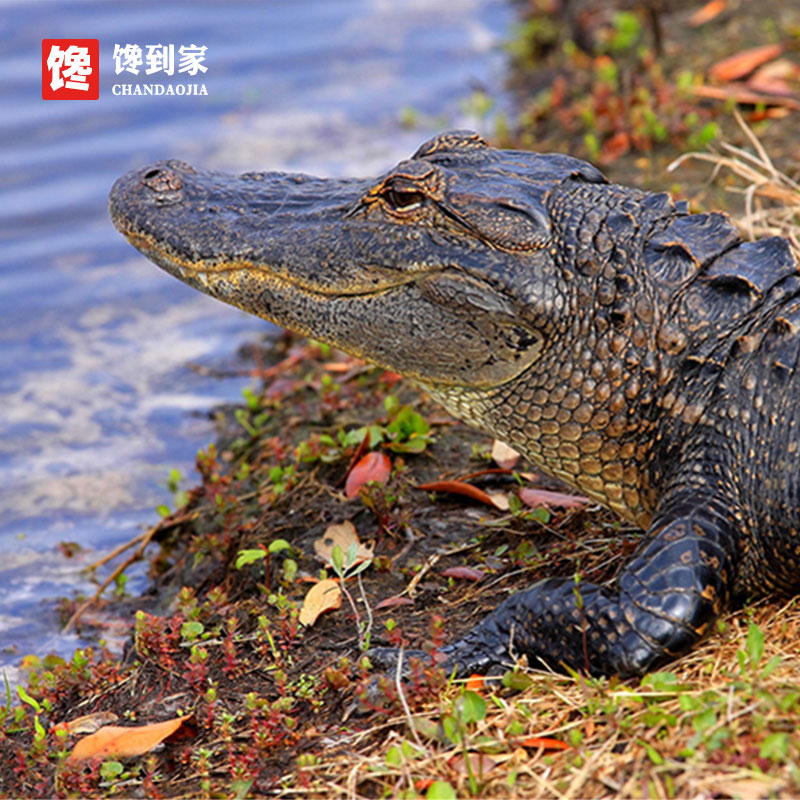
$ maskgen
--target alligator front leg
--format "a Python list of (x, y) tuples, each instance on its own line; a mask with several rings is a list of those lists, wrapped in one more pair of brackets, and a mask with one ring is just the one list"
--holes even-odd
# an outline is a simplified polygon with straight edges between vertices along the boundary
[[(734, 576), (736, 530), (733, 522), (724, 511), (728, 504), (685, 491), (664, 501), (645, 540), (619, 578), (616, 591), (569, 579), (546, 579), (510, 597), (463, 638), (442, 648), (443, 667), (461, 674), (497, 672), (513, 664), (514, 656), (526, 655), (532, 667), (543, 661), (556, 669), (562, 664), (589, 674), (630, 676), (644, 673), (688, 651), (702, 637), (729, 602)], [(397, 661), (397, 651), (380, 648), (370, 652), (373, 661), (383, 667)], [(405, 656), (420, 656), (417, 651)]]

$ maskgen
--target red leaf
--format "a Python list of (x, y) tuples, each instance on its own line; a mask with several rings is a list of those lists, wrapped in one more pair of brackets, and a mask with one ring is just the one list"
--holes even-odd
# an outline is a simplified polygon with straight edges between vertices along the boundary
[(456, 494), (470, 498), (477, 501), (496, 508), (500, 507), (492, 497), (482, 490), (470, 484), (461, 481), (449, 480), (431, 482), (419, 485), (415, 488), (422, 490), (443, 492)]
[(602, 148), (599, 159), (604, 164), (609, 164), (628, 152), (630, 148), (630, 138), (627, 132), (623, 131), (618, 131), (605, 142)]
[(519, 489), (519, 497), (522, 502), (532, 507), (539, 507), (544, 506), (551, 507), (556, 506), (568, 509), (581, 506), (591, 502), (589, 498), (545, 490), (528, 488)]
[(698, 27), (712, 20), (727, 8), (727, 4), (726, 0), (711, 0), (690, 15), (688, 22), (691, 27)]
[(370, 481), (374, 481), (378, 483), (386, 483), (391, 473), (391, 461), (385, 453), (377, 452), (370, 452), (357, 462), (348, 475), (345, 486), (345, 493), (348, 498), (353, 498), (357, 496), (360, 488)]
[(457, 579), (469, 580), (477, 582), (481, 580), (486, 575), (481, 570), (468, 567), (463, 566), (459, 567), (452, 567), (442, 570), (440, 574), (445, 577)]
[(381, 601), (374, 606), (375, 609), (392, 608), (407, 605), (413, 605), (413, 601), (406, 597), (394, 596), (385, 599)]
[(745, 76), (763, 64), (776, 58), (782, 53), (783, 47), (779, 44), (771, 44), (747, 49), (715, 63), (709, 69), (708, 73), (710, 79), (716, 82), (723, 83), (741, 78)]
[(465, 685), (465, 689), (471, 691), (479, 693), (485, 688), (486, 680), (485, 675), (474, 673), (467, 678)]
[(563, 750), (570, 749), (570, 745), (560, 740), (547, 737), (538, 737), (534, 736), (525, 739), (518, 743), (522, 745), (522, 746), (529, 747), (553, 750)]

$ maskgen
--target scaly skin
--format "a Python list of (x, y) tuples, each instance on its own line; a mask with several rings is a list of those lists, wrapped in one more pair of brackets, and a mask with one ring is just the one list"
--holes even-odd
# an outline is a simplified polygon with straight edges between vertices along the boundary
[[(598, 674), (640, 674), (690, 650), (737, 595), (800, 590), (799, 413), (800, 275), (785, 239), (743, 243), (724, 214), (692, 214), (666, 196), (609, 184), (593, 166), (566, 156), (494, 150), (472, 133), (441, 134), (377, 181), (327, 180), (275, 172), (235, 176), (199, 171), (179, 162), (163, 162), (122, 176), (111, 191), (110, 210), (118, 230), (159, 266), (210, 295), (410, 377), (457, 416), (513, 446), (535, 464), (647, 530), (641, 545), (612, 589), (560, 579), (544, 580), (510, 598), (460, 640), (444, 648), (448, 666), (464, 671), (495, 671), (517, 654)], [(374, 656), (392, 661), (395, 651), (376, 651)]]

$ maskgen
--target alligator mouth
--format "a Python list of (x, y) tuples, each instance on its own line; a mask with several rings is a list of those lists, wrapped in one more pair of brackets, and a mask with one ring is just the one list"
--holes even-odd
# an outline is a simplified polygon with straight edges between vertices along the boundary
[(338, 288), (315, 284), (290, 273), (274, 269), (268, 264), (246, 260), (196, 261), (172, 252), (170, 248), (162, 246), (151, 236), (135, 229), (127, 220), (115, 219), (114, 223), (129, 243), (172, 275), (182, 281), (212, 294), (222, 279), (239, 275), (246, 275), (250, 281), (272, 287), (279, 286), (301, 292), (307, 296), (322, 299), (349, 298), (366, 298), (382, 295), (444, 272), (444, 270), (435, 268), (417, 271), (403, 276), (393, 275), (391, 280), (373, 282), (368, 286), (354, 286)]

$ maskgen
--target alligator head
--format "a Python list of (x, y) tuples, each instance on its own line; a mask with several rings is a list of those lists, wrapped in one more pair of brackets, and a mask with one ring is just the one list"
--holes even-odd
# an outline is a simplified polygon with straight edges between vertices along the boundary
[(528, 368), (538, 358), (553, 322), (563, 311), (564, 288), (555, 281), (547, 248), (553, 238), (547, 205), (549, 190), (563, 180), (602, 180), (600, 174), (583, 162), (564, 156), (545, 156), (492, 150), (474, 134), (453, 133), (437, 137), (377, 181), (320, 179), (283, 173), (249, 173), (237, 176), (199, 171), (177, 161), (161, 162), (124, 175), (113, 187), (110, 204), (113, 222), (131, 243), (164, 269), (201, 291), (286, 327), (311, 336), (427, 384), (489, 387), (507, 382)]
[(328, 180), (293, 174), (203, 172), (173, 160), (132, 171), (115, 182), (109, 203), (114, 223), (133, 245), (165, 270), (207, 294), (415, 379), (456, 415), (514, 445), (535, 462), (642, 524), (647, 516), (641, 477), (633, 467), (636, 442), (625, 441), (632, 430), (647, 438), (647, 430), (629, 417), (653, 398), (642, 371), (654, 374), (656, 303), (646, 282), (638, 289), (643, 260), (631, 253), (641, 224), (676, 213), (667, 197), (611, 186), (593, 166), (568, 156), (493, 149), (474, 133), (452, 131), (425, 142), (413, 156), (376, 180)]

